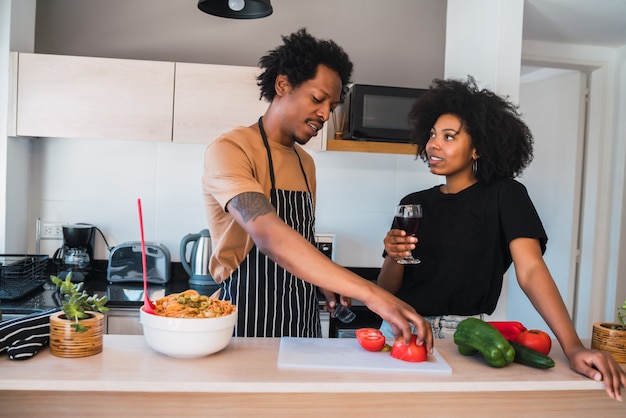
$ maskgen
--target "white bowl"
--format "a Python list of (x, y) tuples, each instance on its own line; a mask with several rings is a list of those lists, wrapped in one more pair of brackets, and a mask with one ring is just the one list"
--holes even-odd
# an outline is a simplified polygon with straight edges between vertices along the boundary
[(225, 316), (214, 318), (174, 318), (145, 313), (142, 306), (140, 310), (140, 321), (143, 327), (143, 334), (149, 346), (158, 352), (172, 357), (183, 358), (194, 358), (203, 357), (221, 350), (225, 348), (231, 340), (237, 319), (237, 312)]

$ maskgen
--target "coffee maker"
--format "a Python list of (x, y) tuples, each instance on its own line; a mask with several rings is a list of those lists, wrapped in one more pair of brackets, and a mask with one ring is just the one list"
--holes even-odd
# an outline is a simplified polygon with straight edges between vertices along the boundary
[(70, 271), (72, 272), (71, 281), (83, 281), (88, 274), (92, 269), (94, 253), (95, 229), (94, 225), (79, 223), (79, 224), (65, 225), (62, 227), (63, 237), (63, 246), (55, 252), (54, 257), (59, 266), (59, 278), (64, 279)]

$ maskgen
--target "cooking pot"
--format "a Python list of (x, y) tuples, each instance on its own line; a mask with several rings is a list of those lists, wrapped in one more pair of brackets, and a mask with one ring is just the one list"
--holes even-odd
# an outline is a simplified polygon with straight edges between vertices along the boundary
[[(181, 263), (184, 269), (190, 277), (189, 284), (194, 285), (204, 286), (211, 285), (216, 285), (215, 281), (209, 273), (209, 262), (211, 255), (211, 237), (208, 229), (203, 229), (198, 233), (188, 234), (183, 237), (180, 246), (180, 253)], [(193, 242), (192, 248), (187, 258), (187, 246)]]

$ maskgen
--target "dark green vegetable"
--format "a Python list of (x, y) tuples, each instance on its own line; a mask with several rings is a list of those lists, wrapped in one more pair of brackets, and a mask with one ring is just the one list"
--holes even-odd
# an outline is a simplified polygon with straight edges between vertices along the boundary
[(509, 341), (515, 351), (515, 356), (514, 361), (517, 363), (536, 368), (545, 369), (554, 367), (555, 363), (550, 357), (530, 348), (521, 345), (513, 341)]
[(513, 362), (515, 355), (515, 351), (511, 345), (501, 334), (495, 327), (477, 318), (467, 318), (458, 324), (454, 337), (454, 341), (459, 347), (459, 352), (464, 355), (471, 355), (480, 352), (487, 363), (493, 367), (503, 367)]
[(475, 349), (467, 346), (462, 345), (458, 345), (458, 350), (462, 355), (467, 356), (472, 356), (478, 353), (478, 350)]

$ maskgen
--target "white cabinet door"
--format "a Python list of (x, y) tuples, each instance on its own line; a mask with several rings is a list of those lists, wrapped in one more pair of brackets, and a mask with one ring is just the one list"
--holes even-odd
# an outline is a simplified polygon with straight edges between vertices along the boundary
[(255, 123), (267, 108), (268, 104), (265, 100), (259, 100), (259, 89), (256, 84), (256, 77), (261, 69), (254, 67), (183, 63), (176, 63), (176, 87), (174, 95), (174, 111), (173, 142), (184, 143), (209, 143), (223, 133), (228, 131), (237, 126), (247, 126)]
[[(184, 63), (176, 63), (176, 77), (174, 99), (173, 141), (180, 143), (208, 144), (222, 134), (237, 126), (248, 126), (254, 124), (265, 112), (269, 104), (264, 100), (260, 100), (260, 91), (256, 79), (262, 70), (256, 67)], [(324, 129), (306, 145), (307, 149), (322, 149), (325, 144), (326, 130)]]
[(40, 54), (20, 53), (18, 59), (16, 126), (16, 135), (21, 136), (132, 140), (171, 142), (174, 78), (174, 63), (149, 61)]

